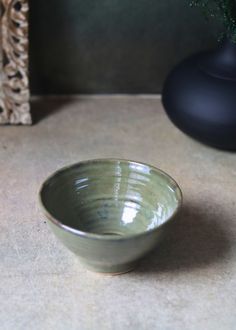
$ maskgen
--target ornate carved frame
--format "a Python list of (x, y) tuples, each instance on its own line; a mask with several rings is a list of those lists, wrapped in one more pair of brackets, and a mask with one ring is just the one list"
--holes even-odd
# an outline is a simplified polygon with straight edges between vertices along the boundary
[(29, 96), (28, 63), (28, 0), (0, 0), (1, 9), (0, 22), (0, 103), (0, 124), (31, 124), (31, 119), (29, 101)]

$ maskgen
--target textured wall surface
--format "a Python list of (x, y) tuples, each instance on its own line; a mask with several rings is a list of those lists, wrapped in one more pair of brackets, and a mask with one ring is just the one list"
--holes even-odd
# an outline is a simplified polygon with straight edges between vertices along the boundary
[(101, 0), (97, 1), (93, 0), (30, 0), (30, 55), (31, 87), (33, 93), (108, 93), (112, 92), (123, 93), (153, 93), (160, 92), (164, 78), (172, 66), (186, 56), (196, 51), (213, 46), (216, 41), (218, 27), (213, 22), (207, 23), (197, 9), (188, 8), (188, 0), (164, 0), (160, 1), (148, 0)]

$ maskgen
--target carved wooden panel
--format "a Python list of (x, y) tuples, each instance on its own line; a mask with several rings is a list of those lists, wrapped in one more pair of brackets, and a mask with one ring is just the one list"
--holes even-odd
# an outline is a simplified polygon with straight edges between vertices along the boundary
[(0, 124), (31, 124), (31, 119), (29, 101), (28, 61), (28, 0), (0, 0), (1, 7), (0, 26), (0, 37), (1, 41), (0, 56)]

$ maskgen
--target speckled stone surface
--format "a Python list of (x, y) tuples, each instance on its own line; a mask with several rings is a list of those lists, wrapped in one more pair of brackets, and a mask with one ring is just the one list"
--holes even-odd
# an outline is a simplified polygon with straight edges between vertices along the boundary
[[(137, 96), (111, 97), (100, 96), (55, 100), (33, 101), (33, 114), (37, 123), (31, 127), (1, 127), (0, 152), (0, 302), (0, 322), (2, 330), (21, 329), (45, 330), (50, 329), (109, 329), (114, 330), (133, 329), (188, 330), (203, 329), (232, 330), (236, 328), (236, 160), (236, 154), (211, 149), (192, 140), (175, 128), (166, 117), (158, 98)], [(168, 239), (150, 255), (142, 261), (135, 271), (119, 276), (106, 276), (88, 272), (79, 263), (76, 257), (62, 246), (51, 233), (38, 206), (37, 195), (40, 184), (49, 174), (62, 166), (78, 161), (98, 157), (112, 157), (127, 158), (147, 162), (161, 168), (171, 174), (181, 186), (184, 194), (184, 208)]]

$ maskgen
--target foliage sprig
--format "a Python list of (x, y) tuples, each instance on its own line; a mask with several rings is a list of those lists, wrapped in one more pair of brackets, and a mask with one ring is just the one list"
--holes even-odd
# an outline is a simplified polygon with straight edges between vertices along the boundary
[(200, 7), (206, 17), (211, 17), (219, 19), (224, 27), (225, 32), (224, 33), (229, 39), (235, 43), (236, 43), (236, 0), (191, 0), (190, 2), (190, 6), (193, 7)]

